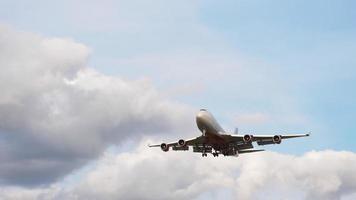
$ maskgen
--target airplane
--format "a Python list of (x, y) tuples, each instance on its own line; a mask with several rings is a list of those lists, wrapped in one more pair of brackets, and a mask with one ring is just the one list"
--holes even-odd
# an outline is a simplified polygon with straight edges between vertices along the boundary
[(195, 138), (186, 140), (180, 139), (176, 142), (168, 143), (164, 143), (152, 145), (147, 145), (150, 147), (160, 147), (163, 152), (168, 152), (170, 148), (175, 151), (189, 151), (189, 146), (193, 146), (193, 152), (200, 153), (202, 154), (202, 157), (207, 157), (207, 153), (211, 153), (214, 157), (218, 157), (220, 153), (225, 156), (236, 156), (236, 157), (240, 154), (257, 152), (264, 151), (264, 149), (253, 149), (253, 142), (255, 142), (259, 145), (280, 144), (284, 138), (285, 139), (309, 136), (311, 134), (307, 134), (271, 135), (254, 135), (250, 134), (240, 135), (238, 133), (238, 129), (235, 129), (235, 134), (230, 134), (224, 131), (224, 130), (219, 124), (210, 112), (205, 109), (201, 109), (196, 116), (196, 123), (199, 129), (202, 133), (202, 135)]

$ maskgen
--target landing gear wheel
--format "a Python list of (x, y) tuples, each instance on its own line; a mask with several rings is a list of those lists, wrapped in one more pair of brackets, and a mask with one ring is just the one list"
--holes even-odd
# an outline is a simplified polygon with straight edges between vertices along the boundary
[(207, 154), (206, 153), (202, 153), (202, 157), (207, 157)]

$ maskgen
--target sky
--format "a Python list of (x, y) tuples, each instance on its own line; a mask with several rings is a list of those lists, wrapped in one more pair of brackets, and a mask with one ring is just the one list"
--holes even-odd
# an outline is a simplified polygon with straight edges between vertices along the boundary
[[(134, 1), (81, 1), (0, 1), (0, 199), (253, 199), (263, 199), (267, 195), (275, 199), (354, 199), (356, 195), (355, 117), (356, 112), (354, 87), (356, 83), (356, 3), (350, 0), (282, 1), (209, 1)], [(206, 158), (187, 152), (163, 152), (158, 149), (147, 149), (147, 143), (156, 143), (194, 137), (200, 134), (195, 124), (195, 115), (200, 108), (207, 108), (228, 132), (238, 127), (241, 134), (247, 133), (256, 134), (312, 133), (311, 137), (286, 141), (280, 145), (268, 146), (266, 152), (235, 158)]]

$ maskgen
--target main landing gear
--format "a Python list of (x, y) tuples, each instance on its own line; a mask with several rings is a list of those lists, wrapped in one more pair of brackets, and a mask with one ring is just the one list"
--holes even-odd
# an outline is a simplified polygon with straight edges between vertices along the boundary
[[(218, 157), (219, 155), (219, 153), (215, 152), (211, 154), (215, 157)], [(202, 153), (202, 157), (207, 157), (207, 153)]]

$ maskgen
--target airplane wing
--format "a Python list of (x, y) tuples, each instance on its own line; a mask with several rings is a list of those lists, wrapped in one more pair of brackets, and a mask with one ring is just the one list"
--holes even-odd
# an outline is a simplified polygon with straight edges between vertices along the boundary
[(151, 145), (150, 144), (147, 146), (152, 147), (162, 147), (160, 148), (164, 151), (168, 151), (171, 146), (172, 148), (172, 150), (187, 150), (189, 149), (188, 146), (199, 146), (203, 145), (203, 140), (205, 139), (201, 136), (198, 137), (186, 140), (181, 139), (176, 142), (166, 143), (157, 144)]
[(248, 134), (244, 135), (230, 135), (230, 141), (233, 142), (240, 143), (238, 142), (246, 143), (257, 142), (258, 145), (278, 144), (280, 144), (283, 139), (295, 138), (300, 137), (305, 137), (310, 136), (310, 133), (306, 134), (297, 134), (277, 135), (252, 135)]
[[(227, 135), (220, 135), (230, 144), (234, 143), (238, 149), (238, 153), (249, 153), (258, 152), (264, 150), (254, 150), (253, 148), (252, 142), (257, 142), (258, 145), (280, 144), (283, 139), (287, 139), (292, 138), (309, 136), (309, 134), (299, 134), (277, 135), (252, 135), (248, 134), (244, 135), (231, 135), (225, 134)], [(174, 151), (185, 151), (189, 150), (189, 146), (193, 146), (193, 152), (200, 153), (204, 152), (205, 153), (212, 153), (212, 146), (209, 144), (205, 144), (205, 139), (202, 135), (198, 137), (186, 140), (181, 139), (176, 142), (156, 144), (147, 146), (152, 147), (159, 147), (165, 152), (171, 149)]]

